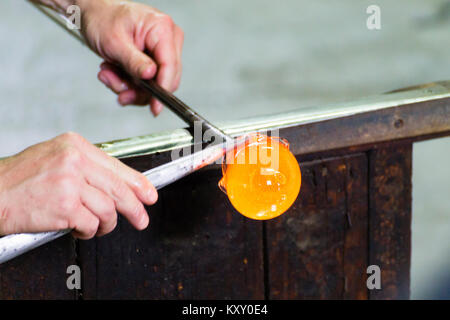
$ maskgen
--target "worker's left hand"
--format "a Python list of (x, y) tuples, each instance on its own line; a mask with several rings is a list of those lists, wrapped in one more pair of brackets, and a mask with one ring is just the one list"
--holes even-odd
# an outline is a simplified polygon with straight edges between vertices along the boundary
[(121, 105), (145, 105), (150, 103), (151, 110), (155, 116), (161, 112), (162, 104), (143, 90), (141, 90), (122, 74), (117, 66), (121, 66), (136, 79), (150, 79), (154, 78), (159, 85), (172, 92), (178, 88), (180, 82), (182, 66), (181, 55), (184, 35), (182, 30), (173, 21), (169, 16), (147, 5), (120, 0), (76, 0), (81, 10), (81, 31), (91, 48), (105, 59), (98, 77), (106, 86), (119, 95), (118, 100)]

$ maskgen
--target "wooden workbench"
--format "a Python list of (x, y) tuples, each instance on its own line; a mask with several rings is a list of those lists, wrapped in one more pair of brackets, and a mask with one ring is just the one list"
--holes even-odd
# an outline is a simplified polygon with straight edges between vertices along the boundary
[[(219, 165), (210, 166), (160, 191), (158, 204), (148, 209), (151, 227), (142, 232), (136, 231), (121, 217), (114, 232), (104, 237), (86, 241), (78, 241), (66, 236), (0, 266), (0, 299), (120, 299), (125, 298), (156, 299), (409, 299), (411, 243), (411, 192), (412, 148), (415, 141), (450, 135), (450, 82), (441, 82), (367, 98), (350, 103), (300, 110), (296, 112), (225, 124), (221, 127), (228, 133), (236, 136), (254, 130), (280, 128), (280, 136), (287, 139), (302, 168), (302, 184), (300, 195), (288, 212), (276, 219), (264, 222), (250, 220), (237, 213), (217, 186), (221, 173)], [(110, 154), (121, 158), (126, 164), (143, 171), (168, 161), (172, 151), (190, 145), (191, 137), (185, 129), (98, 145)], [(82, 272), (82, 289), (71, 291), (66, 288), (66, 268), (73, 264), (80, 265)], [(368, 290), (366, 269), (368, 265), (378, 265), (381, 270), (381, 290)]]

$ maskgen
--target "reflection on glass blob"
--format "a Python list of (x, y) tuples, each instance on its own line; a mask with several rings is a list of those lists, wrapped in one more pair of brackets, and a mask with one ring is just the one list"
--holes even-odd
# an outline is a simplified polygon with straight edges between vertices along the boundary
[(219, 187), (227, 194), (234, 208), (246, 217), (258, 220), (272, 219), (282, 214), (293, 204), (299, 193), (301, 182), (301, 172), (297, 161), (289, 150), (289, 145), (286, 140), (259, 134), (251, 134), (245, 144), (228, 153), (225, 161), (222, 167), (223, 171), (223, 177), (219, 183)]

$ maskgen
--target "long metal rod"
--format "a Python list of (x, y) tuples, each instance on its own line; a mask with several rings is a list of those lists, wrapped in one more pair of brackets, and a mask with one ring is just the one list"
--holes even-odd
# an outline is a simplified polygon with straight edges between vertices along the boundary
[[(158, 190), (188, 175), (217, 160), (222, 158), (227, 151), (245, 142), (245, 137), (234, 141), (233, 143), (227, 142), (211, 146), (187, 156), (185, 156), (155, 168), (149, 170), (143, 173), (147, 178)], [(10, 235), (0, 238), (0, 264), (8, 261), (31, 250), (65, 235), (71, 232), (71, 229), (38, 233), (27, 233)]]
[[(196, 122), (202, 124), (202, 132), (204, 133), (208, 131), (209, 135), (219, 137), (223, 139), (223, 141), (232, 141), (232, 137), (227, 134), (200, 115), (174, 95), (160, 86), (154, 80), (135, 80), (141, 88), (148, 91), (156, 98), (164, 104), (186, 123), (193, 128)], [(45, 15), (79, 41), (81, 44), (86, 45), (85, 41), (81, 35), (74, 29), (68, 29), (64, 23), (69, 20), (63, 15), (53, 13), (46, 8), (34, 3), (30, 3)]]
[(152, 80), (148, 81), (140, 80), (139, 85), (143, 88), (147, 90), (155, 97), (172, 110), (175, 114), (186, 122), (189, 126), (193, 128), (196, 122), (201, 124), (203, 133), (207, 132), (211, 135), (217, 136), (221, 138), (225, 141), (233, 141), (232, 137), (228, 135), (220, 129), (212, 124), (196, 112), (175, 96), (171, 93), (159, 86), (156, 82)]
[[(153, 81), (148, 82), (140, 81), (141, 86), (149, 91), (154, 96), (167, 106), (186, 122), (193, 127), (198, 120), (202, 123), (202, 131), (210, 130), (211, 135), (218, 136), (226, 141), (221, 144), (212, 146), (188, 156), (183, 157), (143, 173), (152, 183), (156, 189), (160, 189), (165, 186), (172, 183), (193, 172), (215, 161), (223, 156), (226, 151), (234, 147), (234, 142), (232, 138), (206, 120), (169, 92), (162, 88)], [(10, 260), (33, 249), (67, 234), (71, 232), (71, 229), (38, 233), (27, 233), (10, 235), (0, 238), (0, 264)], [(68, 31), (62, 22), (57, 19), (46, 10), (37, 5), (33, 4), (48, 17)], [(84, 44), (83, 40), (78, 34), (70, 32), (70, 33)]]

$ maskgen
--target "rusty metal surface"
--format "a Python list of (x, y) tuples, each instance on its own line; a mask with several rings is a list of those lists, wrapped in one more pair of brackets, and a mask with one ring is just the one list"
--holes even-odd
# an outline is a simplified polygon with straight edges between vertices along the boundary
[(67, 275), (66, 271), (68, 266), (76, 264), (76, 253), (74, 241), (70, 235), (67, 235), (20, 257), (0, 265), (0, 299), (10, 300), (15, 299), (66, 299), (70, 300), (78, 298), (78, 293), (67, 289), (66, 283)]
[(393, 144), (389, 147), (376, 149), (369, 153), (369, 169), (371, 178), (369, 188), (370, 193), (369, 206), (369, 258), (370, 264), (379, 266), (381, 270), (381, 284), (382, 290), (370, 290), (370, 299), (408, 299), (410, 295), (411, 234), (411, 194), (412, 144)]
[[(299, 139), (291, 141), (296, 154), (314, 153), (326, 150), (399, 139), (413, 138), (450, 131), (450, 81), (444, 81), (366, 98), (351, 102), (311, 108), (304, 108), (294, 112), (237, 121), (231, 123), (217, 124), (221, 129), (229, 135), (236, 136), (253, 131), (273, 129), (277, 128), (284, 132), (294, 132)], [(131, 138), (118, 141), (101, 143), (97, 145), (110, 155), (118, 157), (131, 157), (159, 153), (188, 146), (192, 143), (192, 136), (187, 130), (178, 129), (174, 131)]]
[[(77, 251), (68, 236), (2, 266), (0, 274), (0, 297), (4, 299), (20, 298), (147, 299), (237, 299), (285, 299), (322, 298), (365, 299), (407, 298), (409, 285), (411, 142), (401, 143), (391, 142), (379, 145), (363, 153), (355, 153), (347, 149), (338, 156), (315, 155), (297, 156), (302, 165), (303, 183), (299, 199), (285, 215), (265, 224), (244, 218), (234, 210), (217, 186), (220, 175), (220, 167), (215, 166), (202, 170), (162, 191), (159, 203), (147, 209), (150, 215), (150, 227), (142, 233), (134, 230), (124, 219), (120, 219), (117, 229), (110, 235), (88, 241), (79, 241)], [(76, 293), (65, 289), (65, 268), (74, 262), (82, 267), (82, 290)], [(123, 159), (129, 165), (141, 171), (167, 161), (168, 153)], [(368, 292), (366, 288), (366, 268), (368, 264), (379, 264), (382, 271), (382, 290)]]
[(84, 276), (83, 281), (83, 299), (90, 299), (264, 299), (262, 241), (262, 222), (247, 219), (236, 212), (228, 202), (226, 195), (217, 188), (217, 183), (220, 178), (220, 170), (206, 170), (194, 174), (162, 190), (157, 205), (147, 208), (151, 219), (149, 228), (141, 232), (136, 231), (124, 219), (120, 219), (117, 229), (107, 236), (88, 241), (80, 242), (80, 257)]
[(367, 299), (367, 289), (365, 284), (368, 252), (367, 240), (368, 236), (367, 205), (368, 194), (367, 185), (367, 154), (357, 154), (347, 157), (331, 158), (303, 163), (302, 168), (303, 183), (300, 196), (288, 213), (279, 218), (267, 222), (267, 246), (270, 299)]
[[(331, 298), (363, 299), (368, 297), (365, 285), (365, 273), (368, 259), (367, 230), (367, 199), (367, 158), (365, 153), (345, 157), (331, 158), (302, 163), (304, 180), (301, 195), (292, 208), (283, 216), (267, 223), (266, 232), (262, 228), (263, 223), (244, 218), (232, 208), (225, 196), (216, 186), (220, 176), (220, 168), (204, 170), (162, 191), (160, 201), (157, 205), (149, 208), (151, 227), (143, 232), (136, 232), (122, 219), (117, 230), (110, 235), (102, 238), (80, 243), (80, 257), (84, 274), (83, 299), (133, 298), (146, 299), (195, 299), (264, 298), (264, 293), (268, 299)], [(141, 170), (145, 162), (137, 159), (127, 159), (127, 164)], [(189, 187), (191, 193), (184, 192)]]
[(289, 141), (291, 148), (295, 154), (317, 153), (336, 149), (353, 148), (364, 145), (371, 146), (385, 142), (401, 140), (417, 141), (440, 134), (450, 134), (450, 99), (437, 100), (412, 104), (399, 108), (380, 110), (368, 113), (326, 121), (320, 123), (288, 128), (280, 130), (281, 136)]

